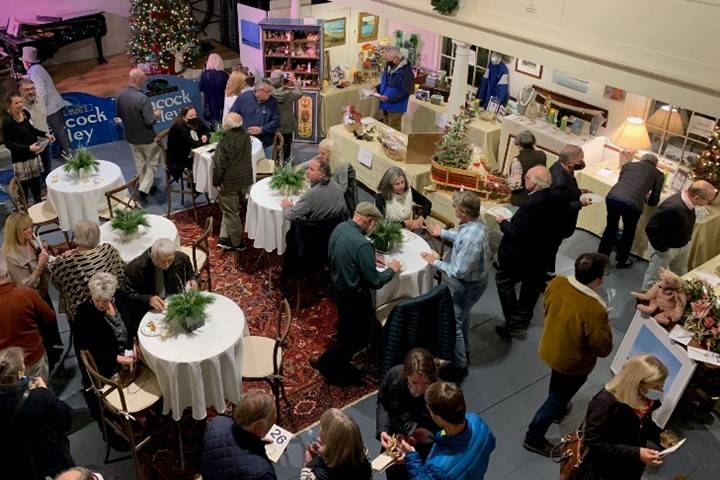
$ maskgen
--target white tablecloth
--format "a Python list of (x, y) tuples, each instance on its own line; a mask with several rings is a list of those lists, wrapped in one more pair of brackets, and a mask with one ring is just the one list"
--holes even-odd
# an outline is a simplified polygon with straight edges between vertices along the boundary
[(107, 161), (100, 160), (98, 173), (82, 180), (65, 172), (62, 166), (53, 170), (47, 178), (47, 198), (58, 216), (60, 228), (64, 231), (71, 230), (77, 221), (84, 220), (99, 222), (98, 210), (107, 205), (105, 191), (121, 186), (126, 182), (118, 165)]
[(100, 226), (100, 243), (109, 243), (117, 249), (125, 262), (129, 262), (139, 256), (153, 244), (157, 239), (164, 238), (169, 239), (175, 243), (176, 247), (180, 247), (180, 240), (177, 229), (173, 222), (163, 216), (150, 214), (146, 216), (150, 224), (149, 227), (139, 227), (137, 235), (129, 239), (125, 239), (116, 231), (111, 228), (111, 222), (109, 221)]
[[(217, 190), (212, 184), (212, 175), (214, 150), (218, 144), (212, 144), (194, 149), (193, 176), (196, 185), (195, 190), (202, 193), (207, 193), (211, 201), (214, 201), (217, 196)], [(252, 161), (253, 181), (255, 181), (258, 161), (265, 157), (261, 141), (254, 137), (251, 137), (252, 151)]]
[[(138, 332), (139, 343), (146, 363), (156, 375), (163, 395), (163, 415), (172, 410), (172, 416), (176, 421), (180, 419), (184, 409), (191, 406), (193, 418), (199, 420), (206, 418), (207, 408), (213, 406), (221, 412), (225, 407), (224, 399), (238, 403), (242, 390), (242, 338), (246, 333), (246, 322), (242, 310), (230, 299), (219, 294), (209, 293), (217, 299), (208, 308), (208, 317), (204, 326), (190, 334), (181, 333), (167, 338), (160, 336), (149, 337)], [(160, 325), (164, 325), (164, 314), (148, 312), (141, 322), (141, 328), (151, 320)]]
[(432, 288), (433, 273), (432, 268), (421, 256), (421, 252), (428, 252), (432, 250), (429, 244), (420, 236), (403, 228), (403, 242), (385, 257), (399, 260), (406, 267), (400, 274), (395, 276), (391, 281), (376, 292), (374, 305), (379, 306), (397, 299), (408, 298), (413, 298), (429, 292)]
[[(291, 223), (284, 218), (280, 202), (283, 197), (282, 193), (270, 189), (269, 184), (270, 178), (265, 178), (253, 185), (249, 194), (245, 227), (248, 237), (254, 240), (254, 248), (261, 248), (269, 252), (277, 249), (278, 255), (282, 255), (286, 249), (285, 237)], [(292, 201), (297, 202), (299, 196), (291, 196)]]

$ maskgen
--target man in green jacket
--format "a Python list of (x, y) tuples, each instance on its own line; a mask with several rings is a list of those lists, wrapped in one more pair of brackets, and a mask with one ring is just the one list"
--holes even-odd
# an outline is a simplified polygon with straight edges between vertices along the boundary
[(336, 304), (339, 315), (335, 342), (320, 357), (314, 356), (310, 359), (311, 366), (320, 371), (330, 384), (350, 384), (362, 382), (362, 373), (350, 363), (352, 356), (369, 343), (374, 313), (370, 289), (378, 289), (390, 281), (401, 268), (397, 260), (390, 261), (383, 272), (377, 271), (377, 264), (384, 261), (375, 255), (374, 247), (365, 236), (373, 231), (376, 221), (382, 218), (380, 211), (370, 202), (360, 202), (356, 207), (353, 218), (337, 226), (330, 237), (328, 254)]

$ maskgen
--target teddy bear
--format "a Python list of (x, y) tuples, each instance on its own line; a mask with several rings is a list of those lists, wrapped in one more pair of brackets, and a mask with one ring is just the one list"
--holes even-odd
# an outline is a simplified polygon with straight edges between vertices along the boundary
[(683, 280), (677, 275), (671, 271), (666, 269), (661, 269), (658, 281), (645, 293), (631, 292), (631, 295), (639, 301), (636, 307), (640, 312), (652, 315), (659, 324), (666, 326), (670, 326), (681, 319), (683, 315), (687, 301), (687, 295), (683, 288)]

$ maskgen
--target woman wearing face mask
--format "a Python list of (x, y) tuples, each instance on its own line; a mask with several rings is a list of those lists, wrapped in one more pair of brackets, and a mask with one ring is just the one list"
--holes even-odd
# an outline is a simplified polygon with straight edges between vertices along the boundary
[[(437, 370), (434, 357), (428, 350), (421, 348), (414, 348), (406, 355), (404, 364), (393, 367), (386, 373), (379, 388), (376, 418), (377, 437), (380, 441), (383, 450), (390, 448), (392, 434), (412, 438), (415, 443), (415, 448), (425, 460), (432, 446), (432, 437), (439, 429), (430, 416), (424, 396), (426, 388), (437, 380)], [(405, 465), (393, 465), (386, 470), (388, 480), (409, 479)]]
[(207, 143), (209, 130), (207, 126), (197, 117), (197, 112), (193, 106), (183, 107), (173, 123), (168, 134), (167, 145), (167, 161), (171, 174), (175, 180), (179, 179), (184, 169), (192, 169), (193, 161), (192, 150)]
[[(640, 480), (646, 465), (661, 465), (663, 460), (658, 450), (646, 447), (648, 440), (660, 446), (662, 429), (652, 421), (652, 412), (658, 408), (663, 394), (663, 386), (668, 375), (668, 370), (656, 357), (646, 354), (631, 358), (622, 369), (591, 401), (588, 407), (584, 430), (585, 444), (588, 448), (587, 456), (582, 463), (578, 480)], [(666, 448), (677, 443), (677, 437), (669, 432), (665, 432), (662, 446)]]

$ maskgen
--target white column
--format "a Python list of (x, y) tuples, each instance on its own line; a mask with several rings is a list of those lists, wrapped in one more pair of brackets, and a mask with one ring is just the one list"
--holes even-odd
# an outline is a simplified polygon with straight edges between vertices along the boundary
[(301, 17), (300, 16), (299, 12), (300, 10), (300, 0), (290, 0), (290, 18), (296, 19)]
[(448, 120), (455, 114), (459, 112), (461, 106), (464, 104), (467, 91), (467, 80), (469, 63), (469, 59), (472, 53), (469, 44), (455, 40), (451, 40), (456, 47), (452, 75), (452, 80), (447, 109)]

